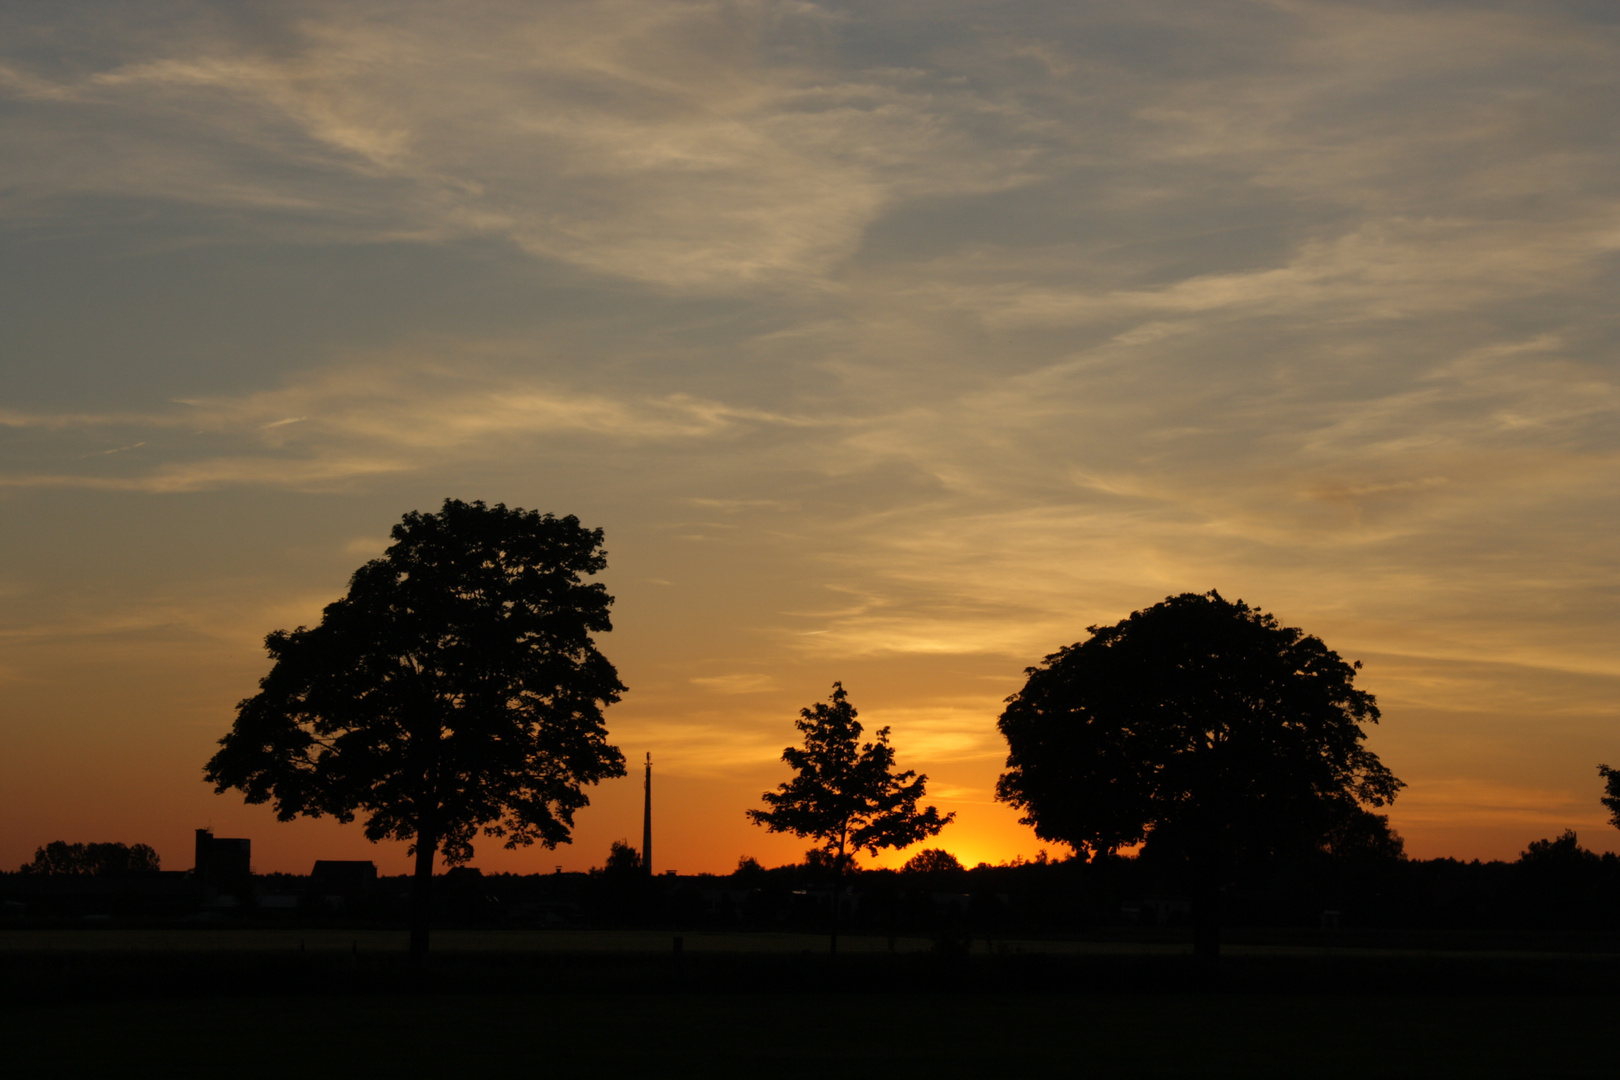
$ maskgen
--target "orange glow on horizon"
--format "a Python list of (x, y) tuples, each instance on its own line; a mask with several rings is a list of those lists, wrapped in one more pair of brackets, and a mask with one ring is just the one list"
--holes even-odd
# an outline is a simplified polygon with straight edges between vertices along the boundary
[(8, 147), (0, 267), (0, 869), (54, 840), (147, 842), (171, 869), (188, 865), (194, 828), (250, 838), (259, 869), (304, 873), (317, 858), (374, 859), (387, 874), (405, 872), (405, 851), (328, 820), (286, 822), (202, 783), (202, 767), (267, 668), (265, 634), (316, 622), (405, 513), (464, 498), (575, 517), (605, 532), (614, 629), (598, 643), (630, 690), (605, 721), (632, 774), (591, 790), (570, 844), (553, 851), (477, 843), (476, 867), (526, 873), (601, 866), (614, 839), (640, 843), (640, 755), (654, 754), (656, 869), (726, 874), (747, 854), (770, 866), (802, 859), (808, 841), (765, 834), (742, 816), (782, 780), (796, 713), (842, 681), (869, 731), (890, 725), (899, 766), (929, 775), (928, 799), (958, 819), (933, 842), (969, 864), (1057, 853), (992, 797), (1006, 752), (996, 717), (1042, 657), (1171, 594), (1216, 588), (1306, 630), (1352, 661), (1384, 712), (1367, 743), (1407, 786), (1390, 813), (1412, 856), (1505, 859), (1569, 827), (1594, 851), (1620, 850), (1599, 799), (1598, 762), (1620, 764), (1615, 537), (1620, 534), (1620, 374), (1613, 319), (1620, 167), (1611, 100), (1620, 44), (1599, 5), (1342, 4), (988, 6), (789, 4), (464, 5), (453, 20), (416, 5), (266, 5), (251, 19), (205, 18), (181, 0), (159, 7), (16, 4), (19, 32), (0, 36), (0, 134)]

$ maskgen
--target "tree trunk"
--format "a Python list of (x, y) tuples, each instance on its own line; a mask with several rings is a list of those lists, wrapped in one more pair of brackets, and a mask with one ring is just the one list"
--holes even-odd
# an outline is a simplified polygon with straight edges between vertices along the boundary
[(835, 876), (832, 900), (830, 954), (835, 957), (837, 952), (840, 917), (842, 885), (845, 859), (844, 841), (841, 836), (839, 849), (835, 862)]
[(1225, 777), (1221, 767), (1225, 740), (1224, 728), (1217, 724), (1206, 742), (1200, 742), (1196, 747), (1202, 778), (1195, 788), (1191, 809), (1195, 816), (1190, 865), (1192, 876), (1191, 918), (1195, 959), (1206, 966), (1214, 966), (1219, 954), (1220, 889), (1228, 868), (1230, 805), (1226, 797)]
[(830, 950), (830, 955), (836, 956), (838, 949), (838, 943), (843, 873), (841, 864), (835, 872), (835, 878), (832, 899)]
[(412, 893), (409, 952), (413, 962), (420, 962), (428, 953), (431, 918), (431, 893), (436, 845), (436, 838), (419, 832), (416, 847), (416, 861)]

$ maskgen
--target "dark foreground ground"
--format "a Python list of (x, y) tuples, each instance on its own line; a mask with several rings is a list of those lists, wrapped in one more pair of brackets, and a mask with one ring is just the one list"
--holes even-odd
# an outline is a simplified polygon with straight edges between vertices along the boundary
[(1138, 995), (993, 999), (860, 994), (837, 997), (734, 993), (671, 996), (615, 994), (377, 998), (172, 999), (19, 1010), (5, 1018), (8, 1073), (14, 1076), (223, 1076), (253, 1078), (408, 1076), (1006, 1077), (1085, 1076), (1472, 1077), (1615, 1076), (1615, 999), (1332, 997)]
[(1620, 959), (1608, 952), (1237, 949), (1212, 971), (1178, 950), (1078, 943), (1015, 943), (969, 956), (939, 956), (915, 942), (855, 939), (834, 963), (819, 952), (825, 942), (788, 935), (684, 936), (679, 956), (669, 933), (559, 936), (443, 935), (426, 967), (409, 966), (395, 934), (0, 933), (0, 1056), (7, 1076), (446, 1077), (615, 1076), (781, 1077), (1222, 1076), (1381, 1077), (1616, 1076)]

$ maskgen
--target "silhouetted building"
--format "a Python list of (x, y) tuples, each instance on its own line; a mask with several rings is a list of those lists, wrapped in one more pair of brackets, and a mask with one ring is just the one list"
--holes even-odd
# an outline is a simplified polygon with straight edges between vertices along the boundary
[(326, 909), (336, 910), (363, 911), (373, 905), (376, 899), (378, 872), (374, 862), (367, 860), (317, 860), (310, 875), (310, 891)]
[(196, 833), (193, 875), (207, 886), (218, 888), (228, 888), (248, 881), (251, 877), (251, 840), (244, 838), (215, 838), (210, 829), (197, 829)]
[(355, 887), (363, 888), (375, 883), (379, 874), (373, 861), (343, 860), (318, 860), (314, 864), (310, 877), (313, 882), (336, 888)]

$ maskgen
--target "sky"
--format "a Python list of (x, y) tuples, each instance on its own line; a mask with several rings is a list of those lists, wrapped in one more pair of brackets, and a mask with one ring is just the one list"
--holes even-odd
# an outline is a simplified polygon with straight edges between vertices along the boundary
[[(386, 874), (407, 869), (404, 849), (327, 820), (286, 823), (202, 782), (202, 767), (265, 671), (264, 635), (317, 620), (404, 513), (459, 498), (571, 515), (605, 531), (615, 628), (598, 642), (630, 690), (606, 715), (612, 742), (655, 767), (655, 870), (727, 873), (745, 854), (770, 865), (799, 860), (808, 843), (753, 827), (743, 813), (782, 780), (796, 714), (842, 681), (868, 729), (889, 725), (900, 766), (927, 773), (929, 800), (958, 818), (935, 842), (970, 864), (1050, 850), (992, 793), (1007, 754), (995, 718), (1040, 658), (1171, 594), (1219, 588), (1317, 636), (1351, 660), (1384, 712), (1367, 743), (1407, 786), (1390, 813), (1412, 856), (1502, 859), (1569, 827), (1593, 850), (1620, 850), (1599, 800), (1598, 762), (1620, 763), (1620, 8), (1609, 2), (1328, 2), (1324, 0), (934, 3), (689, 2), (124, 4), (11, 1), (0, 16), (0, 865), (10, 869), (50, 840), (149, 842), (171, 870), (190, 867), (192, 829), (251, 838), (259, 871), (307, 872), (314, 858), (374, 858)], [(516, 873), (601, 866), (613, 839), (639, 840), (642, 784), (638, 771), (593, 789), (570, 846), (509, 852), (486, 840), (473, 865)]]

